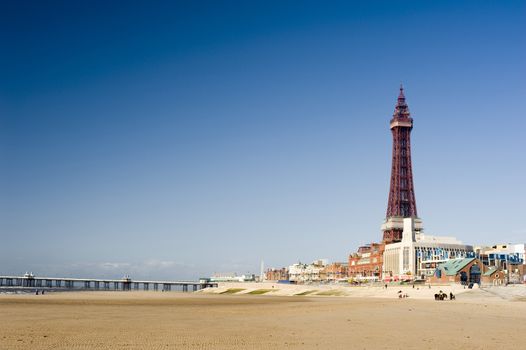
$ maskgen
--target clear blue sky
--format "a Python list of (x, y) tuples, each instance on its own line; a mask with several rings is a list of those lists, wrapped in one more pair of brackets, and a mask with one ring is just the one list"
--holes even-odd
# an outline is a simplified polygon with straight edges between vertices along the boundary
[(412, 144), (417, 208), (429, 234), (454, 236), (470, 244), (526, 241), (526, 113), (526, 3), (522, 1), (168, 1), (164, 2), (52, 1), (2, 1), (0, 8), (0, 248), (0, 273), (68, 274), (168, 278), (193, 278), (217, 272), (258, 272), (260, 260), (273, 267), (322, 257), (341, 262), (359, 245), (381, 239), (380, 226), (385, 215), (390, 171), (391, 139), (389, 124), (401, 81), (405, 85), (407, 99), (414, 121)]

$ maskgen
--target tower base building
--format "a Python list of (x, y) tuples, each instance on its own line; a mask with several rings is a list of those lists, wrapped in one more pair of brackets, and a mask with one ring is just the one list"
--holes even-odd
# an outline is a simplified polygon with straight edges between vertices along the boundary
[(384, 281), (399, 280), (423, 280), (432, 276), (438, 265), (452, 259), (465, 258), (474, 256), (473, 247), (469, 245), (465, 245), (460, 241), (452, 237), (442, 237), (426, 235), (416, 228), (419, 222), (414, 218), (404, 218), (403, 223), (402, 240), (396, 243), (386, 244), (383, 254), (383, 268), (382, 275)]

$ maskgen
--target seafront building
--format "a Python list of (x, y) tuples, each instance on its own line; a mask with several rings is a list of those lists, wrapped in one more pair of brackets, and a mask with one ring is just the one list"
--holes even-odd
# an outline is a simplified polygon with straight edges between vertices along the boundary
[(210, 277), (209, 280), (211, 282), (252, 282), (256, 281), (256, 276), (253, 274), (248, 274), (238, 275), (235, 273), (217, 273)]
[(308, 283), (325, 281), (326, 279), (325, 268), (328, 264), (327, 260), (323, 259), (318, 259), (309, 264), (299, 263), (293, 264), (288, 267), (289, 275), (289, 280), (294, 283)]
[(359, 247), (357, 252), (349, 255), (348, 269), (350, 278), (355, 281), (373, 281), (382, 279), (383, 263), (383, 254), (385, 247), (385, 243), (372, 243), (367, 245)]
[(526, 244), (497, 244), (489, 247), (479, 246), (474, 248), (477, 258), (481, 260), (484, 265), (501, 270), (505, 273), (507, 283), (517, 283), (526, 282), (526, 262), (525, 258), (526, 254)]
[(510, 273), (496, 266), (486, 266), (480, 259), (472, 257), (474, 258), (461, 258), (450, 260), (439, 265), (432, 276), (427, 280), (432, 283), (458, 283), (466, 285), (478, 283), (478, 284), (499, 286), (517, 282), (510, 280)]
[(339, 262), (335, 262), (326, 266), (324, 270), (324, 274), (327, 282), (331, 282), (348, 281), (348, 273), (349, 267), (348, 263)]
[(415, 222), (414, 218), (406, 218), (403, 220), (404, 226), (401, 242), (386, 244), (383, 254), (383, 269), (382, 274), (384, 281), (395, 280), (419, 279), (424, 280), (432, 276), (439, 265), (454, 259), (474, 257), (473, 247), (465, 244), (453, 237), (442, 237), (426, 235), (420, 231), (415, 230)]
[(270, 281), (288, 281), (289, 279), (289, 275), (288, 268), (285, 267), (277, 269), (275, 268), (266, 269), (268, 270), (265, 273), (265, 280)]
[(265, 279), (268, 281), (287, 281), (300, 284), (307, 283), (324, 283), (348, 281), (348, 264), (343, 262), (338, 262), (330, 263), (325, 259), (318, 259), (309, 264), (305, 264), (300, 262), (287, 267), (277, 269), (273, 268), (267, 270), (265, 274)]
[(471, 258), (462, 258), (452, 259), (440, 264), (435, 270), (433, 275), (429, 277), (429, 281), (433, 283), (459, 283), (463, 284), (478, 283), (480, 284), (483, 273), (490, 269), (484, 266), (481, 261), (473, 257)]
[(483, 246), (479, 246), (475, 247), (476, 254), (479, 259), (483, 261), (485, 265), (492, 266), (497, 266), (505, 268), (507, 264), (525, 264), (526, 244), (511, 244), (500, 244), (494, 245), (490, 247)]

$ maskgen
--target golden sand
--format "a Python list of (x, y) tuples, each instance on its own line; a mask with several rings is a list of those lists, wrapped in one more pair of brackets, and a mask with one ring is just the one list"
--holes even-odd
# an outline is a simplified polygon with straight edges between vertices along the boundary
[(257, 295), (213, 295), (189, 293), (131, 292), (78, 292), (40, 295), (0, 295), (0, 349), (290, 349), (471, 349), (520, 348), (524, 345), (526, 330), (526, 303), (519, 301), (486, 302), (483, 298), (476, 300), (441, 301), (404, 299), (316, 297), (302, 296), (288, 297)]

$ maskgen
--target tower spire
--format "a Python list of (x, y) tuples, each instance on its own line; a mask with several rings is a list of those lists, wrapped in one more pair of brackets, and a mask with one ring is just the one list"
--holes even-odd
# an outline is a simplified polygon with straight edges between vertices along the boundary
[(408, 119), (410, 116), (410, 114), (408, 106), (406, 102), (403, 85), (401, 83), (400, 85), (400, 90), (395, 108), (393, 115), (393, 119)]

